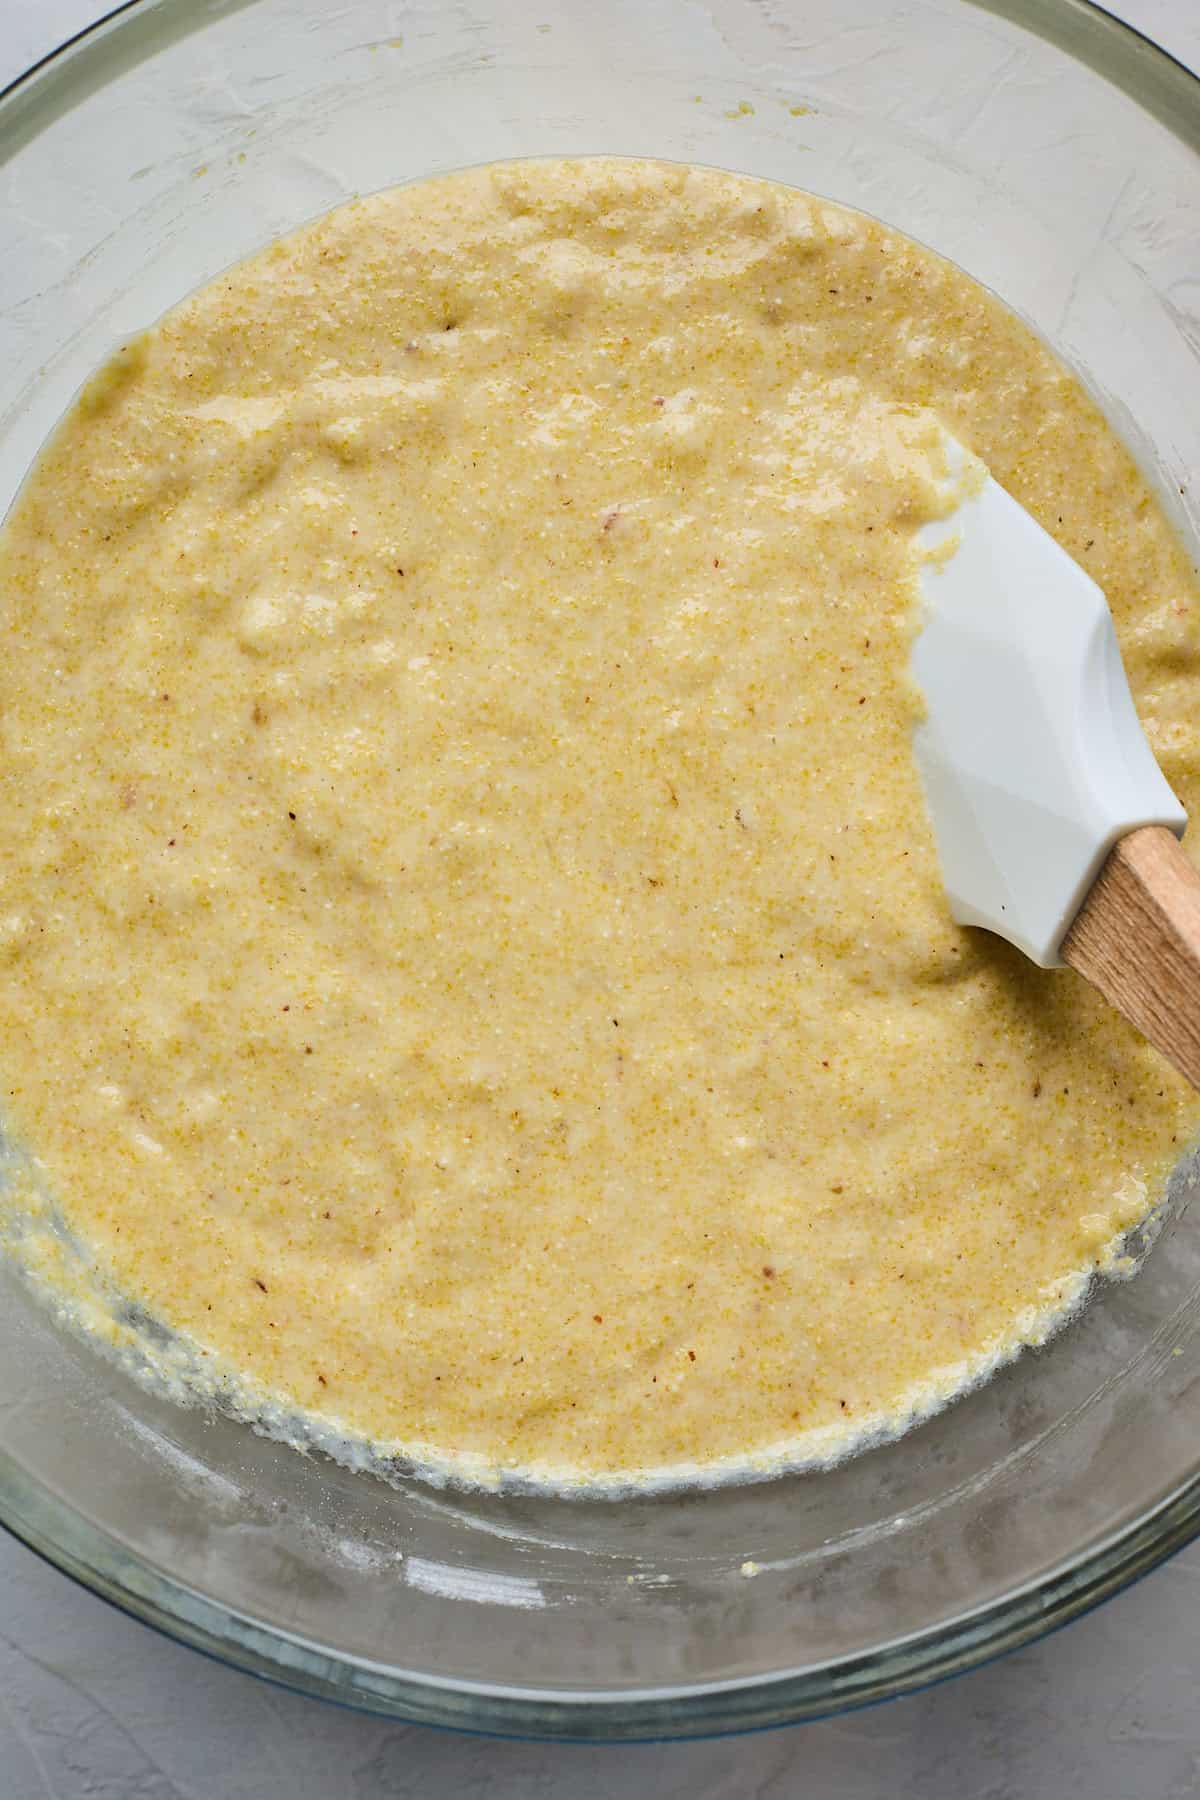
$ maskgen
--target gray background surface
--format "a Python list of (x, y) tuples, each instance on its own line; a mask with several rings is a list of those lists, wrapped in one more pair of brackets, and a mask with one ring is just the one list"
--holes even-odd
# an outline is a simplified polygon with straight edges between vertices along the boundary
[[(602, 1749), (468, 1739), (361, 1717), (279, 1691), (203, 1659), (114, 1612), (0, 1533), (0, 1800), (427, 1800), (608, 1800), (609, 1795), (686, 1800), (877, 1800), (1183, 1800), (1200, 1792), (1200, 1544), (1087, 1618), (1041, 1644), (923, 1695), (817, 1725), (712, 1743)], [(100, 0), (0, 0), (0, 84), (109, 7)], [(1109, 0), (1109, 6), (1200, 70), (1200, 0)]]

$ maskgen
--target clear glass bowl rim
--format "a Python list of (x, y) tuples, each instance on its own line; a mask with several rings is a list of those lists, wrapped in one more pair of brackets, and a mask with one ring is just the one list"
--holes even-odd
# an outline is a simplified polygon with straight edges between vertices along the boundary
[[(219, 1661), (311, 1695), (408, 1721), (509, 1736), (618, 1741), (693, 1737), (776, 1727), (882, 1701), (962, 1673), (1063, 1626), (1128, 1586), (1200, 1535), (1200, 1466), (1173, 1494), (1082, 1555), (994, 1603), (878, 1651), (803, 1672), (644, 1693), (542, 1693), (455, 1681), (351, 1658), (222, 1606), (129, 1552), (0, 1449), (0, 1525), (57, 1569), (124, 1612)], [(1119, 88), (1200, 156), (1200, 78), (1155, 42), (1091, 0), (960, 0), (965, 7), (996, 13), (1056, 46)], [(240, 10), (251, 0), (211, 0), (200, 10), (189, 0), (125, 0), (0, 88), (0, 165), (71, 100), (68, 76), (76, 59), (125, 31), (142, 31), (145, 54), (203, 22)]]

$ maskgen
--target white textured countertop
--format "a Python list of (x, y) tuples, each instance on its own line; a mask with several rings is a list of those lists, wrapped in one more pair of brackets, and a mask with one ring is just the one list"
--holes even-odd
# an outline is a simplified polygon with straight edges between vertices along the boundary
[[(829, 1722), (746, 1738), (677, 1746), (572, 1748), (461, 1738), (357, 1716), (268, 1687), (161, 1639), (84, 1592), (0, 1532), (0, 1800), (402, 1800), (408, 1796), (501, 1800), (592, 1800), (625, 1794), (668, 1800), (822, 1800), (1076, 1800), (1179, 1800), (1200, 1793), (1200, 1544), (1069, 1630), (990, 1667), (919, 1696)], [(112, 0), (0, 0), (0, 83), (107, 9)], [(1108, 0), (1108, 6), (1200, 69), (1200, 0)]]

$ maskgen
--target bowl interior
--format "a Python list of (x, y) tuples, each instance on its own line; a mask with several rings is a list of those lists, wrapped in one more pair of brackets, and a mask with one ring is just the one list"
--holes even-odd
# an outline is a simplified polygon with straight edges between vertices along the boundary
[[(0, 269), (0, 511), (84, 378), (120, 341), (229, 262), (352, 194), (503, 156), (608, 152), (709, 163), (794, 183), (871, 212), (950, 256), (1026, 316), (1093, 387), (1189, 536), (1200, 526), (1188, 472), (1200, 466), (1200, 296), (1193, 253), (1200, 221), (1200, 84), (1077, 0), (814, 0), (777, 12), (748, 0), (462, 1), (452, 7), (370, 1), (340, 10), (312, 0), (139, 0), (0, 101), (5, 258)], [(617, 1736), (775, 1722), (892, 1691), (975, 1660), (1078, 1608), (1195, 1529), (1195, 1447), (1186, 1409), (1199, 1373), (1200, 1226), (1188, 1210), (1195, 1160), (1177, 1172), (1156, 1246), (1136, 1281), (1108, 1285), (1060, 1336), (904, 1439), (828, 1472), (686, 1496), (583, 1502), (383, 1483), (278, 1446), (228, 1419), (173, 1406), (69, 1336), (8, 1267), (0, 1271), (0, 1512), (19, 1533), (102, 1592), (246, 1666), (402, 1715), (511, 1730)]]

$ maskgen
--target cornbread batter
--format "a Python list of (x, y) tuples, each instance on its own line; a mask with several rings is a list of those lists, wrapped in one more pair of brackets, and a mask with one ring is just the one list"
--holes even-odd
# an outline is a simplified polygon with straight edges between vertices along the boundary
[(776, 185), (676, 166), (602, 160), (483, 169), (349, 204), (211, 283), (120, 354), (83, 395), (37, 466), (0, 540), (6, 654), (0, 679), (0, 1076), (18, 1146), (10, 1237), (121, 1344), (154, 1319), (197, 1379), (246, 1411), (305, 1416), (328, 1434), (486, 1479), (510, 1472), (561, 1483), (762, 1468), (832, 1456), (933, 1406), (1061, 1317), (1122, 1231), (1145, 1215), (1200, 1116), (1198, 1098), (1072, 975), (1038, 972), (1004, 944), (950, 922), (910, 750), (917, 527), (937, 511), (933, 445), (939, 420), (974, 450), (1108, 592), (1149, 736), (1181, 798), (1200, 805), (1197, 582), (1130, 458), (1070, 375), (993, 297), (931, 253), (861, 217)]

